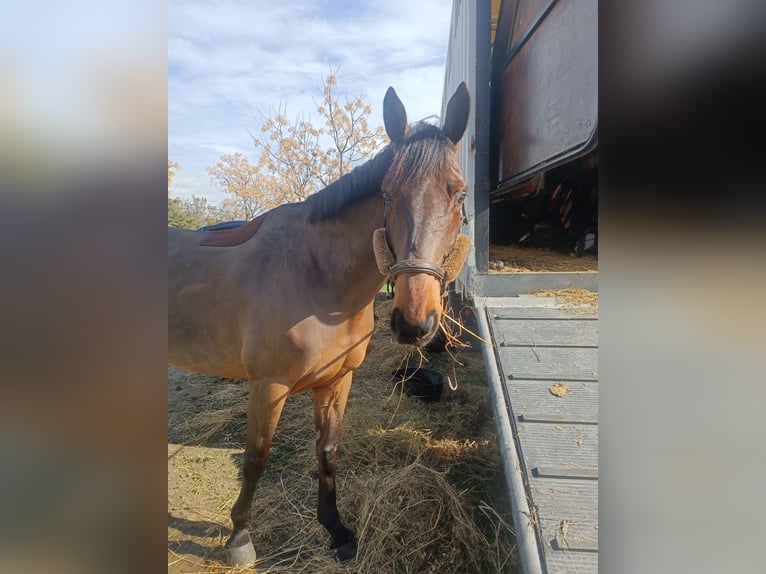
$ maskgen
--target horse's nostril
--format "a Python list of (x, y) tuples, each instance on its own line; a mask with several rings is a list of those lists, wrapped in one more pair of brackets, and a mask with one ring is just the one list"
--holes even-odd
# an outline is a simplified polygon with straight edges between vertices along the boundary
[(438, 313), (435, 311), (431, 311), (426, 318), (420, 325), (420, 336), (423, 337), (431, 335), (435, 330), (438, 325), (437, 322)]
[(394, 308), (391, 314), (390, 321), (390, 327), (392, 331), (397, 332), (399, 323), (402, 316), (402, 312), (398, 308)]
[(412, 324), (405, 320), (403, 313), (400, 309), (396, 308), (392, 311), (390, 321), (391, 329), (397, 336), (400, 343), (421, 345), (426, 343), (433, 335), (438, 327), (438, 311), (431, 311), (422, 321), (416, 324)]

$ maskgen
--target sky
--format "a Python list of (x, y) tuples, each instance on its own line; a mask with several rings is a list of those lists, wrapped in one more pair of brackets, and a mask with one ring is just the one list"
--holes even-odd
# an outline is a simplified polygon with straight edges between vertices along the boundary
[(451, 13), (452, 0), (307, 1), (303, 0), (228, 0), (213, 2), (170, 0), (168, 16), (168, 158), (180, 164), (173, 192), (177, 197), (202, 196), (216, 204), (226, 196), (211, 184), (206, 168), (215, 164), (221, 155), (240, 152), (255, 162), (256, 154), (248, 130), (256, 133), (263, 117), (281, 106), (290, 120), (300, 116), (316, 119), (314, 100), (320, 99), (322, 80), (333, 68), (338, 70), (338, 95), (361, 96), (372, 108), (370, 127), (382, 125), (382, 101), (387, 87), (393, 86), (405, 106), (410, 122), (440, 114)]

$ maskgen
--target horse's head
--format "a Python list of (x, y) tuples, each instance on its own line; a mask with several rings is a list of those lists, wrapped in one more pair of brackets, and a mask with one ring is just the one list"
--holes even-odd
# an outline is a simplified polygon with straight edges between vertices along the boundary
[(459, 234), (467, 188), (458, 161), (458, 145), (467, 125), (470, 99), (466, 85), (462, 82), (448, 103), (443, 127), (422, 124), (408, 129), (405, 109), (393, 89), (389, 88), (384, 100), (384, 123), (393, 148), (393, 161), (382, 183), (385, 211), (384, 227), (376, 232), (375, 240), (379, 266), (386, 268), (395, 286), (391, 317), (391, 328), (400, 343), (422, 346), (429, 342), (437, 332), (441, 320), (443, 287), (456, 276), (467, 254), (467, 238)]

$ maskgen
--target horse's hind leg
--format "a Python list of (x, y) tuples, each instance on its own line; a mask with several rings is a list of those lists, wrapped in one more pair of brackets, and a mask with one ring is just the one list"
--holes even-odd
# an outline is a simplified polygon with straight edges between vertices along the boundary
[(331, 536), (331, 549), (336, 549), (336, 557), (341, 561), (353, 558), (356, 554), (356, 539), (353, 533), (344, 526), (340, 519), (336, 504), (335, 474), (339, 457), (338, 450), (342, 420), (346, 405), (352, 378), (351, 371), (333, 384), (314, 391), (314, 403), (315, 423), (318, 433), (316, 449), (319, 466), (319, 482), (317, 516), (320, 523), (327, 529)]
[(233, 531), (225, 546), (227, 562), (235, 566), (248, 566), (255, 561), (256, 555), (248, 529), (251, 506), (257, 482), (265, 470), (274, 433), (288, 393), (288, 388), (283, 385), (250, 381), (250, 386), (247, 411), (247, 434), (242, 483), (240, 494), (231, 511)]

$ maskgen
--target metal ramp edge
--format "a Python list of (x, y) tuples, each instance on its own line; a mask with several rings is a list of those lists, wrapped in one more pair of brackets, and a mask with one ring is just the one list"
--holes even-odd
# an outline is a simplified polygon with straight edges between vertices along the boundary
[(543, 574), (535, 529), (531, 519), (522, 469), (523, 465), (516, 448), (503, 385), (497, 366), (495, 351), (491, 343), (492, 337), (486, 313), (487, 297), (474, 297), (475, 316), (477, 321), (478, 334), (481, 338), (481, 349), (485, 366), (498, 435), (498, 444), (502, 455), (505, 475), (512, 502), (512, 516), (524, 574)]
[[(498, 443), (511, 438), (515, 452), (510, 455), (524, 490), (522, 494), (509, 487), (514, 522), (518, 511), (531, 517), (540, 568), (545, 573), (596, 573), (598, 568), (598, 319), (591, 306), (574, 307), (553, 297), (542, 297), (536, 294), (522, 294), (517, 296), (475, 298), (477, 327), (483, 338), (482, 345), (488, 381), (500, 381), (500, 392), (491, 392), (498, 431)], [(567, 401), (550, 386), (554, 381), (568, 385)], [(504, 459), (507, 482), (510, 487), (513, 470)], [(509, 456), (507, 445), (500, 445), (503, 457)], [(528, 566), (522, 560), (522, 568), (526, 574)]]

